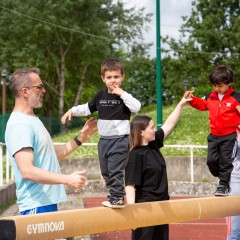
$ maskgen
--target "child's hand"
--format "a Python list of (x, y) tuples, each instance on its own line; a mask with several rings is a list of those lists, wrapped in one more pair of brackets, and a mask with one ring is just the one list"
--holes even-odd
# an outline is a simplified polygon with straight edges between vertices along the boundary
[(67, 119), (70, 120), (71, 120), (71, 118), (73, 114), (71, 109), (70, 109), (62, 116), (61, 120), (62, 124), (65, 124)]
[(119, 87), (118, 85), (114, 85), (113, 87), (112, 94), (115, 94), (121, 96), (123, 94), (124, 90)]
[(240, 112), (240, 106), (236, 106), (237, 111)]
[(187, 91), (185, 92), (183, 97), (179, 103), (180, 105), (184, 106), (188, 103), (187, 102), (191, 101), (193, 96), (192, 93), (194, 91)]

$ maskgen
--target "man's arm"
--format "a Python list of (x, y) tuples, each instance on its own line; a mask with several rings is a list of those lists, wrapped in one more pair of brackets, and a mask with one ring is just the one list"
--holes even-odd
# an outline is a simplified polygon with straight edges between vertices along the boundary
[(19, 169), (22, 175), (23, 179), (44, 184), (64, 184), (77, 189), (81, 189), (84, 185), (86, 180), (86, 176), (81, 175), (85, 173), (85, 171), (76, 171), (73, 173), (68, 175), (64, 174), (59, 174), (50, 172), (46, 170), (34, 166), (34, 156), (32, 148), (23, 148), (23, 149), (17, 152), (14, 156)]
[[(97, 130), (97, 120), (92, 119), (94, 118), (89, 118), (91, 119), (87, 120), (83, 127), (80, 131), (78, 137), (77, 135), (77, 140), (78, 140), (82, 143), (87, 142), (90, 138)], [(72, 140), (63, 145), (55, 146), (55, 149), (58, 160), (62, 160), (63, 159), (77, 149), (79, 146), (76, 142), (75, 140)]]

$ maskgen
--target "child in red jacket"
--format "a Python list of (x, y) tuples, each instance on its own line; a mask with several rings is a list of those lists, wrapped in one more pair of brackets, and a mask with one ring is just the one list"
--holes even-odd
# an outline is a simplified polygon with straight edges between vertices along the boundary
[(192, 95), (192, 91), (186, 91), (183, 97), (187, 98), (192, 97), (192, 101), (188, 102), (191, 106), (201, 111), (209, 110), (210, 133), (207, 138), (208, 142), (208, 149), (207, 164), (212, 175), (219, 178), (219, 184), (216, 191), (215, 196), (226, 196), (230, 191), (229, 183), (231, 174), (233, 168), (232, 161), (233, 163), (233, 158), (232, 154), (237, 135), (236, 130), (238, 126), (240, 118), (240, 114), (237, 109), (240, 104), (240, 94), (236, 93), (231, 86), (233, 79), (233, 73), (231, 69), (223, 65), (219, 65), (209, 76), (209, 80), (215, 90), (201, 99)]

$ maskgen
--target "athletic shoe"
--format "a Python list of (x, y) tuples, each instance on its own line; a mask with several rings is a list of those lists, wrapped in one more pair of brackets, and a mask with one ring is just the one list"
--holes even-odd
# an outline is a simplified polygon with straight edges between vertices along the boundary
[(222, 185), (218, 185), (215, 193), (215, 196), (229, 196), (230, 191), (230, 187), (228, 186)]
[(115, 199), (109, 199), (111, 200), (102, 202), (102, 205), (106, 207), (113, 208), (124, 208), (125, 206), (124, 197), (120, 197)]

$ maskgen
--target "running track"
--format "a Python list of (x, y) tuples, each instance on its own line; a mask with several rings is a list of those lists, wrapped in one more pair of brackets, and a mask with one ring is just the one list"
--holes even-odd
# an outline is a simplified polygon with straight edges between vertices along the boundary
[[(227, 231), (227, 227), (225, 218), (214, 219), (204, 220), (192, 222), (172, 224), (170, 226), (170, 240), (226, 240)], [(131, 231), (129, 230), (120, 231), (93, 235), (91, 237), (92, 240), (96, 239), (97, 240), (112, 240), (116, 239), (121, 240), (131, 240)], [(101, 206), (101, 202), (106, 200), (106, 198), (84, 198), (83, 200), (85, 208), (96, 207)]]

